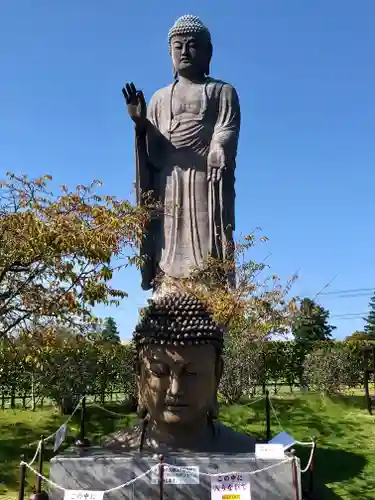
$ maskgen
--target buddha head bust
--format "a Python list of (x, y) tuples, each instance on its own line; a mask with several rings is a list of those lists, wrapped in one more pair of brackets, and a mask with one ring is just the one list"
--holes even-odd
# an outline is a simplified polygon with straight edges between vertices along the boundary
[(171, 54), (175, 78), (179, 75), (188, 79), (199, 79), (209, 75), (210, 63), (213, 50), (210, 32), (197, 16), (189, 15), (184, 15), (177, 19), (173, 26), (169, 31), (168, 38), (170, 54)]
[(142, 318), (136, 329), (134, 337), (139, 405), (139, 414), (146, 426), (150, 423), (159, 430), (159, 434), (175, 439), (181, 434), (194, 433), (199, 429), (210, 427), (214, 429), (213, 422), (217, 415), (217, 392), (223, 366), (221, 354), (223, 345), (223, 331), (212, 319), (204, 304), (194, 296), (178, 293), (163, 296), (158, 300), (152, 301), (145, 310)]

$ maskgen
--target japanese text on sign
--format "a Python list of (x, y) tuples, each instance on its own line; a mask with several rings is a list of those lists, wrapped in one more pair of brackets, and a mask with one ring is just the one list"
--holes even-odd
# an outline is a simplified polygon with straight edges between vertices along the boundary
[(255, 457), (258, 459), (270, 460), (275, 459), (281, 459), (281, 460), (285, 458), (284, 449), (283, 445), (278, 443), (267, 443), (265, 444), (256, 444), (255, 451)]
[(65, 490), (64, 499), (65, 500), (102, 500), (104, 495), (104, 491), (100, 491), (78, 490)]
[[(184, 467), (180, 469), (176, 467), (176, 468), (164, 466), (164, 484), (199, 484), (199, 466), (190, 466)], [(157, 484), (159, 481), (159, 470), (155, 468), (152, 472), (151, 481), (152, 484)]]
[(238, 473), (229, 475), (222, 474), (222, 475), (211, 478), (211, 500), (251, 500), (251, 496), (249, 475), (247, 474)]

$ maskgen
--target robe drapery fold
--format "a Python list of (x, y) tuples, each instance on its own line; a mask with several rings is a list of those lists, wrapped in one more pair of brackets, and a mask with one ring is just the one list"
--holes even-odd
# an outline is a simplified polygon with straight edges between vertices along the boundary
[[(141, 199), (140, 193), (152, 190), (163, 208), (162, 213), (152, 221), (140, 252), (149, 258), (143, 269), (143, 289), (153, 288), (152, 281), (159, 271), (172, 278), (187, 277), (192, 269), (202, 264), (211, 255), (220, 258), (228, 258), (227, 250), (233, 245), (235, 191), (234, 186), (235, 179), (234, 172), (240, 126), (240, 109), (237, 94), (233, 87), (221, 81), (209, 79), (204, 84), (181, 87), (178, 82), (156, 92), (149, 103), (148, 110), (149, 125), (146, 140), (136, 142), (137, 169), (137, 200)], [(223, 170), (222, 180), (216, 182), (207, 180), (207, 166), (213, 156), (220, 159)], [(147, 150), (147, 160), (144, 154), (145, 146)]]

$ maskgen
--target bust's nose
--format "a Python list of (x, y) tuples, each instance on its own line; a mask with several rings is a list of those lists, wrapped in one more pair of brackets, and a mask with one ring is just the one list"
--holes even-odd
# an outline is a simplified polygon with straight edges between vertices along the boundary
[(188, 56), (189, 54), (188, 48), (187, 44), (183, 44), (182, 47), (181, 52), (181, 56), (184, 57)]
[(180, 378), (178, 375), (175, 374), (171, 376), (169, 392), (170, 396), (174, 397), (180, 394), (181, 393), (181, 389)]

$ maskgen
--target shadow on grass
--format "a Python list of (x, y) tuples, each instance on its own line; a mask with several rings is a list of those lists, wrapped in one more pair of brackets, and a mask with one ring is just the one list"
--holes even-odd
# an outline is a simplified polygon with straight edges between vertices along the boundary
[[(33, 457), (42, 434), (48, 436), (55, 432), (70, 416), (60, 416), (57, 412), (45, 412), (45, 419), (38, 419), (38, 412), (33, 413), (30, 423), (19, 422), (18, 417), (22, 412), (14, 414), (9, 410), (5, 410), (9, 415), (9, 422), (0, 422), (0, 496), (8, 490), (17, 490), (19, 486), (19, 466), (22, 456), (28, 463)], [(106, 404), (105, 408), (109, 411), (125, 414), (117, 416), (93, 406), (87, 407), (85, 429), (91, 443), (98, 443), (102, 437), (119, 429), (134, 424), (135, 414), (126, 414), (127, 409), (126, 405), (112, 404)], [(74, 444), (79, 433), (80, 423), (80, 411), (73, 416), (69, 424), (70, 430), (67, 438), (62, 447), (61, 451)], [(55, 454), (53, 450), (54, 441), (52, 438), (45, 446), (44, 460), (46, 465)], [(31, 474), (27, 473), (28, 490), (33, 487), (36, 478)]]
[[(324, 400), (310, 397), (296, 397), (285, 395), (284, 397), (271, 399), (278, 417), (272, 413), (271, 428), (273, 437), (279, 432), (278, 420), (283, 428), (297, 439), (305, 441), (312, 435), (318, 438), (316, 466), (314, 477), (315, 498), (321, 500), (333, 500), (343, 498), (356, 498), (363, 500), (374, 498), (372, 493), (375, 489), (375, 478), (365, 477), (364, 468), (371, 459), (366, 456), (371, 450), (362, 448), (357, 442), (359, 429), (357, 419), (344, 421), (342, 417), (351, 411), (363, 410), (363, 400), (362, 396), (328, 398)], [(11, 419), (1, 424), (0, 453), (0, 483), (13, 490), (18, 489), (18, 472), (20, 455), (24, 454), (27, 461), (34, 456), (36, 445), (28, 448), (27, 444), (38, 441), (40, 434), (48, 435), (56, 431), (60, 425), (66, 421), (67, 416), (61, 416), (56, 413), (46, 412), (42, 419), (35, 415), (35, 422), (11, 423)], [(85, 427), (87, 436), (92, 444), (100, 443), (101, 438), (121, 428), (132, 426), (137, 417), (129, 412), (126, 406), (113, 403), (104, 405), (109, 412), (93, 406), (88, 406)], [(259, 401), (254, 404), (241, 404), (223, 408), (220, 420), (238, 431), (253, 435), (259, 440), (265, 440), (265, 401)], [(71, 420), (69, 437), (63, 445), (63, 449), (73, 444), (79, 432), (80, 415), (78, 411)], [(297, 455), (301, 458), (302, 468), (306, 466), (309, 456), (309, 449), (296, 446)], [(52, 441), (46, 447), (45, 458), (46, 464), (54, 454)], [(338, 491), (346, 491), (342, 497), (333, 491), (331, 487)], [(29, 477), (30, 485), (36, 478)]]
[[(297, 397), (285, 395), (281, 398), (275, 398), (271, 400), (277, 416), (271, 410), (271, 436), (277, 435), (281, 430), (285, 430), (298, 440), (309, 442), (314, 435), (317, 439), (316, 469), (314, 474), (315, 492), (314, 498), (321, 500), (357, 498), (363, 500), (374, 498), (375, 482), (370, 474), (367, 478), (363, 468), (371, 466), (373, 458), (368, 442), (372, 435), (371, 428), (373, 424), (369, 421), (363, 429), (356, 416), (361, 419), (361, 413), (364, 417), (368, 414), (363, 408), (363, 400), (362, 396), (345, 397), (337, 396), (330, 398), (321, 398), (317, 395), (310, 395)], [(229, 408), (223, 408), (223, 421), (237, 430), (254, 436), (258, 439), (265, 439), (265, 404), (263, 400), (252, 405), (234, 405)], [(302, 469), (307, 465), (311, 448), (295, 445), (296, 451), (301, 460)], [(355, 412), (351, 418), (347, 418), (351, 412)], [(343, 492), (342, 497), (337, 494)]]
[(101, 439), (105, 436), (112, 433), (121, 428), (125, 428), (133, 426), (136, 420), (136, 416), (134, 413), (130, 413), (125, 405), (106, 404), (104, 409), (93, 406), (87, 408), (87, 420), (86, 424), (87, 432), (90, 437), (90, 440), (94, 443), (100, 443)]
[[(18, 481), (19, 473), (19, 466), (22, 459), (29, 461), (33, 458), (36, 450), (38, 441), (43, 433), (46, 436), (54, 432), (58, 426), (54, 420), (38, 428), (33, 427), (24, 423), (17, 422), (17, 425), (7, 424), (1, 424), (0, 455), (0, 482), (3, 486), (3, 492), (7, 489), (17, 489), (19, 485)], [(56, 415), (56, 420), (59, 418)]]
[(332, 397), (332, 400), (338, 402), (343, 405), (346, 406), (352, 410), (355, 408), (359, 410), (362, 410), (367, 412), (367, 407), (366, 403), (365, 396), (353, 395), (337, 395)]
[[(316, 452), (315, 470), (313, 476), (314, 486), (314, 490), (313, 498), (321, 500), (332, 500), (342, 498), (335, 493), (327, 484), (345, 482), (354, 478), (361, 474), (367, 462), (363, 456), (351, 452), (327, 448), (323, 448), (318, 446)], [(304, 448), (296, 446), (296, 454), (301, 460), (301, 469), (305, 467), (309, 458), (309, 451)], [(308, 488), (310, 476), (309, 472), (302, 475), (303, 483)], [(373, 495), (368, 497), (362, 493), (358, 498), (365, 500), (368, 498), (374, 498)]]

